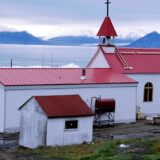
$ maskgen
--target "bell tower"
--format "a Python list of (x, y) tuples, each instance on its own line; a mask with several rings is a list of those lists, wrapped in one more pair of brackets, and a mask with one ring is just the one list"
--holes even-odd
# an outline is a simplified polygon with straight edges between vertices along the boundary
[(111, 2), (108, 0), (107, 1), (106, 3), (105, 3), (107, 7), (107, 15), (104, 20), (97, 34), (98, 37), (99, 35), (99, 46), (103, 46), (104, 49), (107, 49), (108, 46), (108, 49), (114, 47), (115, 47), (113, 43), (112, 45), (114, 39), (117, 35), (116, 31), (115, 30), (111, 20), (109, 16), (109, 6)]

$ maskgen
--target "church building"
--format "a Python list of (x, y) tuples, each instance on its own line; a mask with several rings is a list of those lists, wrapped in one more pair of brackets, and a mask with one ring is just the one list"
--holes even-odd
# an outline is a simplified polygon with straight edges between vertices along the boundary
[[(0, 132), (19, 132), (20, 115), (18, 108), (24, 104), (29, 98), (36, 96), (56, 96), (75, 95), (79, 95), (91, 109), (95, 112), (96, 101), (97, 99), (108, 100), (112, 99), (114, 102), (115, 111), (114, 118), (114, 123), (128, 123), (136, 121), (136, 108), (139, 107), (141, 111), (147, 115), (152, 114), (160, 114), (160, 95), (159, 97), (160, 87), (159, 83), (160, 79), (160, 49), (126, 48), (119, 48), (112, 43), (117, 34), (110, 17), (109, 18), (108, 12), (97, 34), (99, 38), (99, 42), (97, 51), (85, 69), (69, 68), (0, 68)], [(109, 4), (108, 0), (107, 4)]]

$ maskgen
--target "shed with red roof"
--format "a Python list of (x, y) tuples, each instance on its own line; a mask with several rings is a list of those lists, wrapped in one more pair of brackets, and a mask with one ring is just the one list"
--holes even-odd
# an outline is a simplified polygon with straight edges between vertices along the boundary
[(82, 99), (79, 95), (62, 95), (58, 96), (35, 96), (31, 98), (19, 108), (21, 114), (20, 119), (21, 119), (20, 124), (20, 135), (19, 144), (26, 147), (31, 148), (35, 148), (39, 146), (59, 146), (75, 144), (79, 144), (85, 142), (92, 142), (92, 137), (93, 117), (94, 113), (92, 111)]

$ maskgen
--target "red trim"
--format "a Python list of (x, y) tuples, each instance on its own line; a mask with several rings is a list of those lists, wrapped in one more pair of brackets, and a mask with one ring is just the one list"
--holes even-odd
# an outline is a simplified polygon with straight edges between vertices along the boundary
[(89, 68), (95, 59), (96, 59), (100, 52), (100, 48), (98, 48), (97, 52), (96, 52), (90, 61), (87, 66), (87, 68)]

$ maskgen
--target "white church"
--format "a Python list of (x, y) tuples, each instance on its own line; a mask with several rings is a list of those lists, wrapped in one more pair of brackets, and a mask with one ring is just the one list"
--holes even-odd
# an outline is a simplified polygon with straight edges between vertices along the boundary
[(79, 95), (92, 111), (95, 111), (95, 101), (91, 100), (100, 98), (103, 100), (108, 100), (112, 99), (114, 102), (115, 111), (114, 120), (115, 123), (128, 123), (136, 121), (136, 108), (139, 107), (142, 112), (147, 115), (152, 114), (160, 114), (160, 94), (159, 96), (160, 88), (160, 49), (126, 48), (120, 48), (111, 43), (111, 39), (118, 36), (109, 16), (106, 16), (99, 30), (97, 35), (100, 39), (97, 51), (85, 69), (69, 68), (1, 68), (0, 71), (0, 133), (9, 132), (19, 132), (20, 116), (20, 112), (17, 110), (32, 97), (37, 96), (56, 96)]

